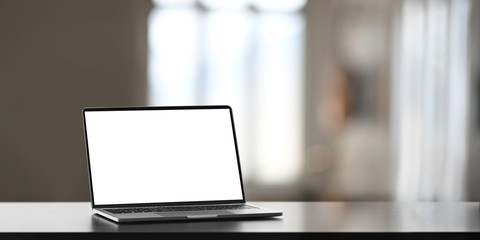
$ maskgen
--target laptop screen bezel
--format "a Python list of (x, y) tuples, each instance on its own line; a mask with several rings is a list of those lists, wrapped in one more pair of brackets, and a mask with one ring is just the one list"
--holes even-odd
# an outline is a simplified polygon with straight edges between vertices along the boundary
[[(246, 203), (243, 183), (238, 146), (234, 121), (232, 108), (227, 105), (202, 105), (200, 106), (159, 106), (137, 107), (87, 107), (82, 110), (83, 119), (84, 135), (86, 151), (90, 193), (92, 208), (106, 208), (129, 207), (165, 206), (182, 205), (193, 205), (216, 204), (239, 204)], [(223, 200), (201, 201), (177, 202), (159, 202), (127, 204), (95, 204), (95, 199), (93, 190), (93, 186), (91, 170), (90, 156), (89, 152), (87, 130), (85, 112), (104, 111), (133, 111), (156, 110), (200, 110), (202, 109), (228, 109), (229, 111), (234, 140), (236, 157), (241, 190), (242, 192), (242, 199), (234, 200)]]

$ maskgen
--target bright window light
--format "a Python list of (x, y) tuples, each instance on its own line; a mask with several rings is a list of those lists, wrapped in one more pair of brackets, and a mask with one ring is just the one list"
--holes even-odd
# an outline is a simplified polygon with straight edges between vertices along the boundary
[(304, 33), (305, 22), (301, 13), (256, 12), (248, 10), (252, 2), (248, 0), (222, 1), (210, 0), (199, 1), (206, 9), (190, 8), (164, 7), (163, 1), (158, 0), (161, 7), (154, 8), (151, 15), (149, 34), (149, 105), (178, 105), (227, 104), (233, 107), (244, 181), (261, 185), (282, 185), (294, 183), (299, 178), (303, 162), (303, 89), (304, 75), (303, 71)]
[(252, 5), (256, 7), (258, 9), (262, 11), (288, 12), (294, 12), (299, 11), (303, 9), (307, 2), (307, 0), (252, 0)]
[(248, 6), (249, 0), (201, 0), (200, 2), (204, 4), (208, 9), (215, 10), (242, 10), (247, 8)]

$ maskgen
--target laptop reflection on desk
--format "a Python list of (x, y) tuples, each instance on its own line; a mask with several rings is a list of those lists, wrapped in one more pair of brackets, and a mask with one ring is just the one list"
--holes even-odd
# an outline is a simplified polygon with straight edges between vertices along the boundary
[(232, 110), (230, 106), (178, 106), (176, 107), (126, 107), (104, 108), (84, 108), (83, 115), (91, 196), (93, 212), (116, 222), (161, 221), (206, 219), (221, 219), (281, 216), (283, 212), (266, 209), (248, 204), (245, 199)]

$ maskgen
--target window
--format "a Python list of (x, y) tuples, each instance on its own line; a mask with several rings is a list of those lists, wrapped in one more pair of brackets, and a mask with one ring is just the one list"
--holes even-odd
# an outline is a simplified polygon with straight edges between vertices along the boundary
[(248, 183), (271, 185), (279, 185), (293, 183), (299, 176), (303, 161), (303, 133), (304, 34), (305, 22), (301, 11), (307, 0), (291, 0), (277, 1), (261, 0), (249, 1), (245, 0), (225, 1), (208, 0), (200, 1), (179, 1), (157, 0), (150, 17), (149, 34), (150, 55), (149, 60), (149, 105), (160, 105), (227, 104), (233, 106), (244, 180)]

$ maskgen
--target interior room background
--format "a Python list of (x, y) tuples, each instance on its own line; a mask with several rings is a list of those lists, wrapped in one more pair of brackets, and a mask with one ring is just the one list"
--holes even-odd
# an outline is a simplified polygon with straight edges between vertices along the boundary
[(234, 110), (247, 200), (368, 201), (466, 201), (480, 200), (480, 99), (479, 24), (480, 2), (471, 0), (281, 0), (231, 0), (153, 0), (0, 0), (0, 201), (89, 201), (89, 191), (81, 112), (82, 108), (90, 106), (116, 106), (230, 104)]

